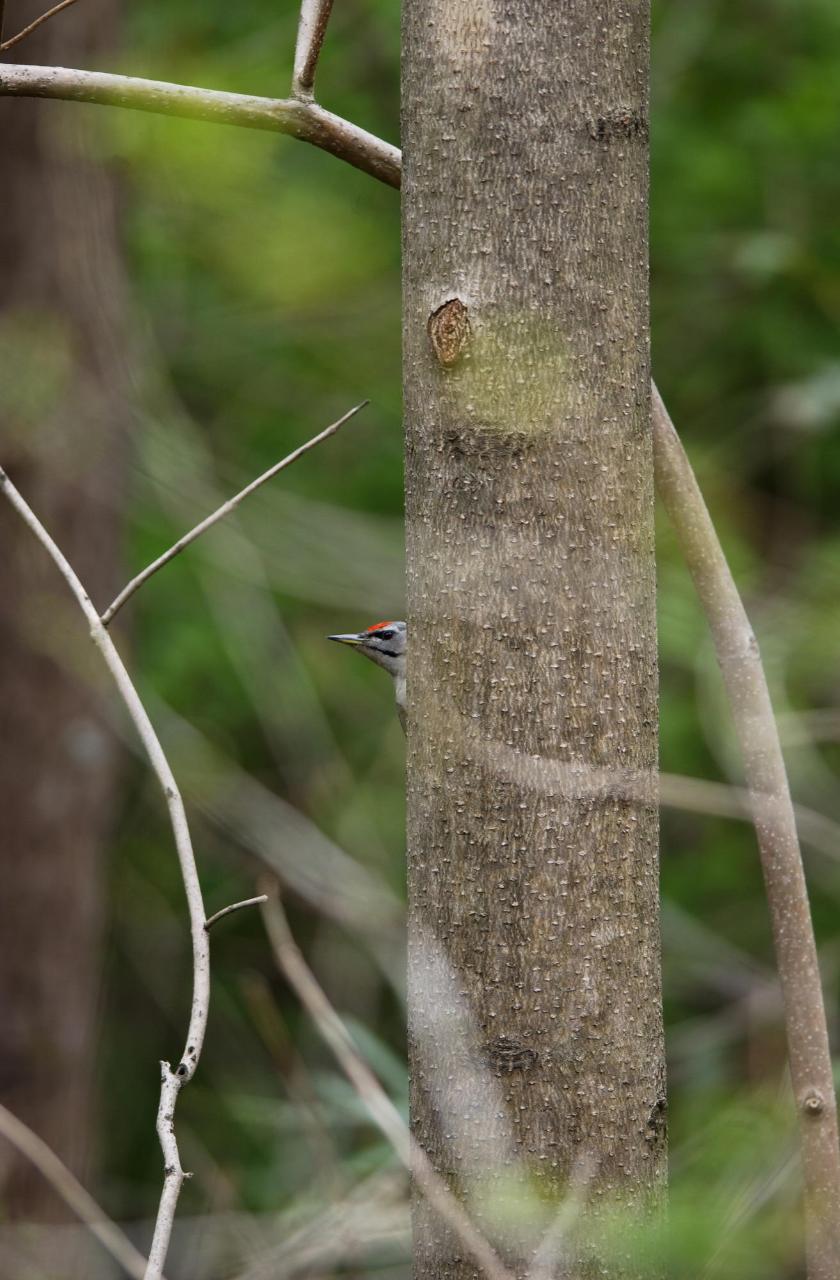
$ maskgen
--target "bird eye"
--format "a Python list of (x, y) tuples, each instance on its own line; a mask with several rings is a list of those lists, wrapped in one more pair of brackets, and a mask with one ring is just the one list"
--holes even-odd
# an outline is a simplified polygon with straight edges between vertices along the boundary
[(384, 630), (380, 630), (375, 633), (375, 638), (386, 640), (392, 639), (395, 631), (388, 629)]

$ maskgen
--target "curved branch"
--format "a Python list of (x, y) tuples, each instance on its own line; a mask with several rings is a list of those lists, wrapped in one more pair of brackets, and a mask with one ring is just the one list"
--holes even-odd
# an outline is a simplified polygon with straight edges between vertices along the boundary
[(272, 99), (106, 73), (57, 67), (0, 63), (0, 96), (39, 97), (125, 107), (149, 112), (271, 131), (294, 137), (324, 150), (392, 187), (400, 187), (401, 155), (399, 149), (314, 103), (299, 99)]
[(657, 487), (675, 531), (708, 622), (725, 685), (742, 754), (767, 895), (778, 970), (783, 994), (789, 1063), (801, 1130), (801, 1149), (808, 1223), (807, 1242), (809, 1280), (836, 1280), (840, 1275), (840, 1151), (833, 1077), (819, 967), (793, 807), (779, 737), (758, 645), (689, 461), (656, 387), (652, 389), (653, 445)]
[(244, 908), (261, 904), (267, 901), (267, 894), (260, 894), (260, 895), (230, 904), (216, 912), (206, 920), (204, 928), (208, 930), (221, 919)]
[[(193, 960), (193, 990), (190, 1020), (184, 1052), (175, 1073), (164, 1064), (159, 1117), (165, 1116), (173, 1144), (172, 1117), (179, 1089), (193, 1077), (201, 1052), (209, 1009), (209, 940), (205, 924), (206, 915), (183, 801), (172, 771), (154, 728), (115, 646), (99, 617), (84, 587), (64, 555), (4, 471), (0, 467), (0, 489), (51, 557), (76, 600), (88, 624), (91, 638), (106, 664), (145, 749), (150, 764), (164, 792), (178, 855), (189, 910)], [(145, 1280), (160, 1280), (170, 1237), (175, 1202), (184, 1176), (179, 1160), (175, 1162), (173, 1176), (170, 1154), (164, 1145), (166, 1177)]]

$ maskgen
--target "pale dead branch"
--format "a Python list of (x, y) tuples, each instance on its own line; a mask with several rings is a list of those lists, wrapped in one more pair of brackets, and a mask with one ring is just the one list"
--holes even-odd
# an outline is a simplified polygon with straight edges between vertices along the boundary
[(802, 1159), (808, 1223), (807, 1246), (810, 1280), (834, 1280), (840, 1273), (840, 1149), (832, 1067), (818, 961), (792, 801), (778, 733), (758, 645), (693, 471), (655, 385), (652, 399), (654, 454), (657, 488), (676, 533), (711, 630), (741, 748), (760, 853), (784, 1005), (790, 1070), (800, 1122)]
[(0, 1134), (26, 1159), (38, 1170), (63, 1201), (122, 1268), (136, 1280), (145, 1280), (147, 1261), (125, 1234), (107, 1215), (74, 1175), (47, 1144), (12, 1113), (0, 1104)]
[(92, 641), (104, 660), (140, 738), (165, 797), (174, 836), (189, 910), (193, 959), (193, 989), (191, 1013), (184, 1052), (174, 1073), (167, 1063), (162, 1063), (162, 1084), (158, 1126), (165, 1162), (165, 1179), (145, 1280), (161, 1280), (178, 1196), (185, 1175), (179, 1161), (173, 1125), (174, 1108), (180, 1088), (192, 1078), (201, 1055), (209, 1008), (209, 940), (205, 926), (206, 915), (183, 800), (160, 741), (118, 652), (101, 621), (85, 589), (67, 559), (2, 469), (0, 469), (0, 489), (51, 557), (78, 604), (88, 624)]
[[(6, 51), (21, 42), (30, 34), (48, 20), (67, 8), (76, 3), (76, 0), (63, 0), (34, 20), (15, 35), (0, 43), (0, 51)], [(2, 35), (2, 10), (0, 10), (0, 38)]]
[(262, 909), (268, 935), (277, 964), (305, 1007), (377, 1126), (391, 1145), (400, 1161), (411, 1172), (415, 1185), (437, 1214), (452, 1230), (489, 1280), (512, 1280), (511, 1276), (487, 1241), (479, 1233), (460, 1203), (434, 1168), (422, 1148), (414, 1141), (406, 1124), (378, 1081), (357, 1051), (350, 1036), (307, 964), (292, 935), (274, 882), (266, 882), (265, 888), (268, 898)]
[(295, 97), (306, 99), (312, 96), (318, 60), (332, 8), (333, 0), (301, 0), (300, 14), (295, 53), (292, 86), (292, 92)]
[(106, 628), (119, 610), (140, 586), (204, 533), (235, 510), (244, 499), (316, 446), (338, 432), (342, 426), (370, 402), (366, 400), (354, 407), (314, 437), (297, 448), (258, 477), (191, 529), (132, 579), (103, 613), (100, 620)]

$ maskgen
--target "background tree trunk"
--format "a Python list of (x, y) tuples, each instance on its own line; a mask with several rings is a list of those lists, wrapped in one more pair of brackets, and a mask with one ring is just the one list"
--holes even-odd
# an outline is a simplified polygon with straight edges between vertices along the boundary
[[(410, 1046), (414, 1129), (439, 1169), (471, 1194), (477, 1222), (491, 1233), (500, 1221), (496, 1190), (526, 1170), (563, 1188), (571, 1175), (588, 1180), (591, 1209), (656, 1200), (665, 1169), (665, 1105), (658, 930), (657, 691), (647, 280), (647, 7), (645, 2), (599, 10), (585, 0), (547, 6), (535, 0), (467, 5), (407, 0), (404, 6), (404, 354), (409, 617), (410, 635), (408, 770)], [(416, 1208), (417, 1275), (472, 1275), (419, 1204)], [(471, 1022), (466, 1048), (453, 1032)]]
[[(71, 648), (47, 650), (66, 612), (69, 636), (79, 634), (66, 591), (26, 527), (5, 503), (0, 510), (0, 731), (5, 750), (0, 756), (0, 811), (4, 820), (0, 850), (0, 1099), (45, 1139), (73, 1169), (84, 1177), (94, 1131), (91, 1104), (94, 1038), (101, 960), (103, 853), (114, 795), (116, 747), (97, 710), (97, 699)], [(107, 601), (117, 584), (121, 476), (127, 424), (124, 288), (115, 230), (113, 186), (84, 144), (86, 119), (74, 105), (0, 101), (4, 206), (0, 218), (0, 358), (3, 387), (0, 427), (2, 462), (59, 543), (97, 601)], [(47, 24), (9, 54), (25, 61), (86, 65), (94, 52), (112, 44), (113, 0), (88, 0)], [(0, 1193), (5, 1220), (63, 1218), (67, 1212), (39, 1177), (4, 1145), (0, 1149)], [(12, 35), (46, 7), (35, 1), (7, 4), (6, 35)]]

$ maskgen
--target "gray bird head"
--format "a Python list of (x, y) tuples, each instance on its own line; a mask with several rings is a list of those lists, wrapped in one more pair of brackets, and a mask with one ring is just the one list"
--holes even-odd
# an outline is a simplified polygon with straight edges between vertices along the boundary
[[(328, 639), (354, 647), (360, 653), (388, 671), (398, 685), (405, 685), (406, 623), (402, 621), (386, 621), (377, 623), (361, 632), (331, 635)], [(398, 701), (401, 701), (398, 689)]]

